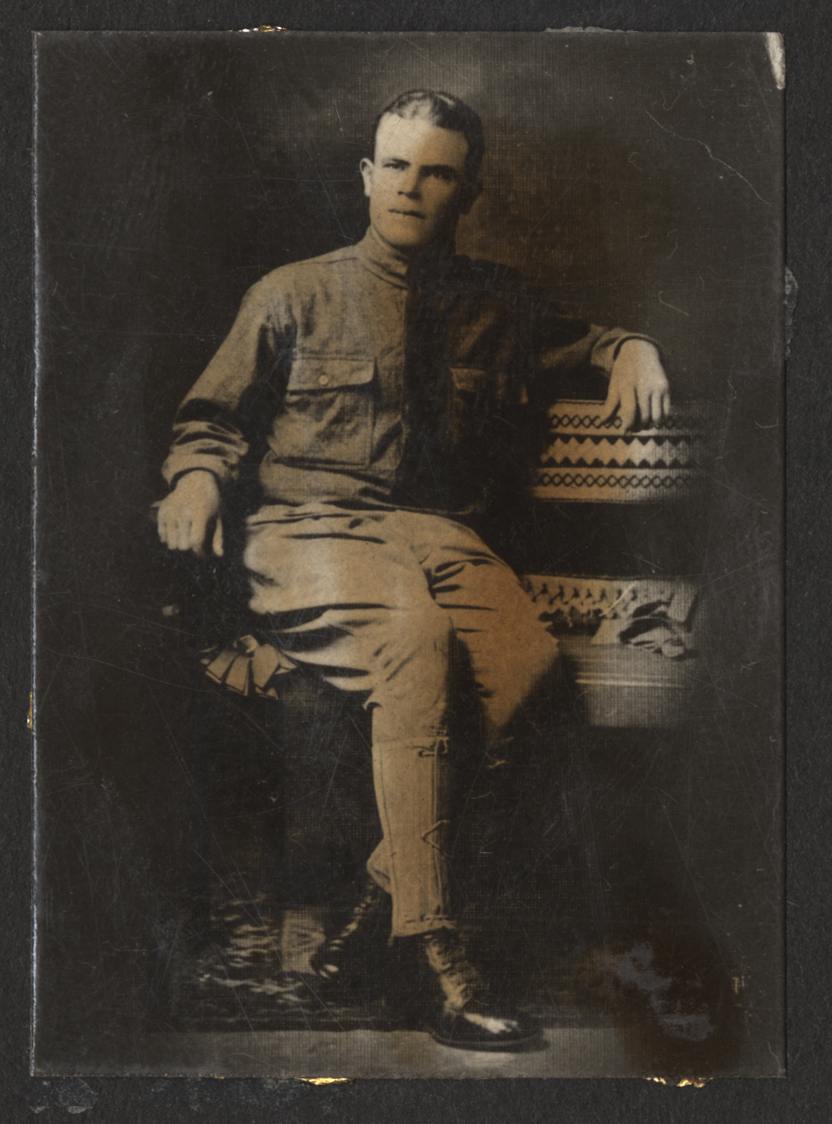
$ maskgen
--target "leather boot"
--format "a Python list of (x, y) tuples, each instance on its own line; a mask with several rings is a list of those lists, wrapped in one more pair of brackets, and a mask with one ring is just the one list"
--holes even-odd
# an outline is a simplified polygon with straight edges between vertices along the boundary
[(369, 879), (348, 921), (338, 933), (321, 944), (310, 959), (310, 965), (315, 975), (330, 983), (342, 982), (346, 962), (356, 959), (382, 927), (389, 931), (390, 897), (374, 882)]
[(461, 937), (455, 931), (444, 929), (421, 935), (422, 954), (438, 986), (440, 996), (435, 1011), (427, 1018), (427, 1028), (432, 1037), (443, 1045), (462, 1049), (507, 1051), (538, 1038), (541, 1031), (536, 1021), (530, 1017), (506, 1009), (505, 1005), (495, 1001), (477, 969), (469, 961)]

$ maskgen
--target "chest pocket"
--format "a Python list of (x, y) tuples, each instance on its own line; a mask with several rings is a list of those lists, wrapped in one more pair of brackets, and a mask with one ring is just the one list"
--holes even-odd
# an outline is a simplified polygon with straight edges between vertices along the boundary
[(367, 467), (371, 462), (373, 429), (375, 417), (375, 359), (347, 358), (300, 353), (293, 361), (284, 399), (284, 409), (274, 422), (272, 446), (273, 453), (279, 460), (323, 464), (334, 467), (357, 468)]

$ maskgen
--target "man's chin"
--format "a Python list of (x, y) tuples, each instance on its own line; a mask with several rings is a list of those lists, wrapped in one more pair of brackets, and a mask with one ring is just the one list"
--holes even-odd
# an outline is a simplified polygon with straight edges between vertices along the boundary
[(426, 250), (444, 240), (442, 236), (433, 232), (429, 235), (424, 229), (414, 230), (402, 230), (398, 225), (393, 229), (380, 229), (376, 227), (376, 232), (381, 239), (396, 252), (407, 255)]
[(388, 236), (382, 235), (385, 241), (395, 250), (401, 253), (408, 253), (417, 251), (429, 245), (431, 240), (423, 237), (409, 236), (404, 235), (400, 232), (392, 232)]

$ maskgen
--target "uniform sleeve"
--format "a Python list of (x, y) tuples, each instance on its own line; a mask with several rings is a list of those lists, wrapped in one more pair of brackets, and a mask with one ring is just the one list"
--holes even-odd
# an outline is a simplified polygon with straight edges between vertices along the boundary
[(641, 339), (658, 346), (649, 336), (615, 327), (610, 328), (594, 325), (580, 318), (566, 315), (559, 306), (538, 297), (532, 303), (532, 368), (534, 374), (564, 373), (589, 366), (609, 377), (614, 363), (623, 344), (632, 339)]
[(274, 380), (289, 342), (291, 317), (278, 289), (270, 278), (265, 278), (248, 290), (229, 334), (204, 372), (182, 402), (175, 419), (172, 445), (161, 472), (171, 488), (182, 475), (195, 470), (211, 471), (221, 487), (232, 483), (238, 478), (241, 464), (249, 449), (251, 437), (241, 407), (246, 396), (265, 380)]

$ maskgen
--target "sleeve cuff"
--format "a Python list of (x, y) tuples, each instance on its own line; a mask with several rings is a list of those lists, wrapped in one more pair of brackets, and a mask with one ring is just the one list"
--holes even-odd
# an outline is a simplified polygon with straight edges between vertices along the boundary
[(612, 361), (615, 362), (621, 349), (625, 343), (631, 340), (640, 340), (648, 343), (655, 347), (659, 353), (660, 358), (664, 359), (663, 351), (659, 343), (654, 339), (648, 335), (637, 333), (627, 333), (617, 340), (612, 352)]
[(175, 473), (169, 480), (169, 487), (172, 491), (180, 480), (187, 475), (196, 472), (206, 472), (213, 476), (218, 486), (222, 487), (223, 482), (217, 472), (210, 468), (203, 466), (195, 465), (193, 466), (184, 468)]

